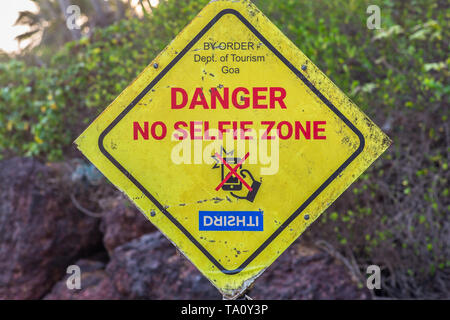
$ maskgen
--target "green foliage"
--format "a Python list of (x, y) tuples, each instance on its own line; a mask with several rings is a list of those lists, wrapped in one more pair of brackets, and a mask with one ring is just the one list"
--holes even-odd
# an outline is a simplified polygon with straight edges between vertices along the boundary
[[(386, 295), (402, 297), (426, 296), (427, 292), (445, 292), (450, 262), (448, 241), (450, 228), (448, 218), (449, 211), (448, 128), (449, 104), (448, 5), (446, 1), (424, 0), (400, 1), (361, 1), (351, 0), (315, 1), (285, 0), (281, 1), (259, 0), (254, 3), (349, 96), (394, 139), (394, 144), (386, 155), (371, 168), (350, 191), (346, 193), (309, 233), (316, 238), (324, 238), (340, 251), (355, 257), (364, 274), (364, 266), (374, 263), (381, 265), (390, 276), (383, 286)], [(53, 56), (49, 65), (44, 67), (29, 65), (17, 60), (0, 61), (0, 152), (3, 156), (26, 155), (54, 160), (70, 154), (71, 142), (150, 62), (202, 8), (208, 0), (163, 1), (147, 18), (123, 20), (116, 24), (96, 31), (90, 38), (68, 44)], [(366, 8), (371, 3), (381, 7), (382, 30), (369, 30), (366, 26)]]
[(0, 156), (20, 155), (35, 156), (50, 160), (61, 159), (71, 147), (71, 143), (78, 133), (123, 90), (194, 16), (200, 11), (205, 2), (195, 1), (175, 2), (162, 2), (152, 16), (142, 20), (136, 19), (122, 20), (116, 24), (104, 29), (97, 29), (92, 37), (69, 43), (52, 57), (50, 65), (45, 67), (32, 66), (18, 60), (0, 62), (0, 122), (5, 125), (0, 126)]
[(13, 60), (6, 64), (0, 64), (0, 82), (4, 84), (0, 90), (0, 127), (0, 149), (4, 150), (4, 154), (23, 154), (29, 156), (44, 154), (50, 159), (61, 158), (62, 154), (61, 146), (70, 144), (72, 136), (70, 132), (65, 131), (63, 124), (60, 120), (64, 118), (65, 111), (56, 104), (49, 87), (50, 72), (45, 69), (26, 65), (19, 61)]
[[(286, 34), (295, 43), (360, 106), (373, 117), (376, 110), (387, 115), (400, 108), (405, 108), (420, 111), (438, 107), (450, 90), (450, 86), (445, 81), (448, 77), (447, 38), (445, 34), (445, 12), (433, 1), (415, 1), (410, 4), (403, 2), (378, 1), (382, 11), (383, 28), (377, 31), (367, 29), (366, 24), (366, 7), (374, 1), (272, 1), (260, 0), (255, 2)], [(1, 84), (0, 109), (5, 125), (0, 132), (0, 147), (4, 154), (22, 154), (53, 158), (63, 154), (79, 131), (111, 102), (200, 10), (208, 1), (163, 1), (148, 18), (140, 20), (136, 18), (122, 21), (105, 29), (99, 29), (88, 39), (70, 43), (52, 57), (50, 65), (45, 67), (28, 66), (14, 60), (1, 64)], [(57, 109), (48, 108), (56, 102)]]

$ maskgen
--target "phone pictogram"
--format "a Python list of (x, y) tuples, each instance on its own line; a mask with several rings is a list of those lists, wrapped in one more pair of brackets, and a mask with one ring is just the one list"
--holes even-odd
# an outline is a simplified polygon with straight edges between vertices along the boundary
[[(242, 186), (242, 182), (236, 177), (232, 175), (221, 188), (225, 191), (238, 191), (242, 190), (243, 184)], [(226, 163), (233, 165), (237, 164), (242, 160), (239, 158), (225, 158)], [(221, 167), (221, 174), (222, 180), (224, 180), (227, 174), (225, 165), (222, 162)]]

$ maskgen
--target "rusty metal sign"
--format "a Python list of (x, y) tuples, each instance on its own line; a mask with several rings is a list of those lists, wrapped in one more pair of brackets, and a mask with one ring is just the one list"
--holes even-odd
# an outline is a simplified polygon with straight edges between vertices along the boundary
[(249, 1), (212, 1), (199, 14), (141, 74), (89, 127), (76, 141), (79, 149), (108, 179), (128, 196), (148, 219), (226, 296), (231, 298), (239, 295), (316, 219), (390, 144), (389, 138), (366, 116), (290, 41)]

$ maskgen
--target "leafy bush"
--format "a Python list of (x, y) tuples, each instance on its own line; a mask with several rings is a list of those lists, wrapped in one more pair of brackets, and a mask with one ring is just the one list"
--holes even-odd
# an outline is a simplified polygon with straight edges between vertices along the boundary
[(3, 85), (0, 94), (0, 131), (0, 150), (4, 150), (4, 154), (16, 154), (33, 155), (45, 153), (50, 158), (62, 157), (60, 146), (70, 144), (72, 135), (66, 132), (59, 120), (64, 117), (64, 110), (58, 107), (49, 89), (49, 70), (27, 65), (21, 61), (13, 60), (4, 64), (0, 64), (0, 81)]
[(0, 121), (6, 125), (0, 128), (0, 157), (15, 154), (40, 157), (51, 160), (61, 159), (65, 155), (70, 154), (71, 143), (80, 131), (119, 94), (204, 6), (205, 1), (170, 1), (161, 3), (152, 16), (141, 20), (137, 19), (123, 20), (116, 24), (104, 29), (98, 29), (90, 39), (85, 38), (78, 42), (69, 43), (52, 57), (49, 66), (41, 67), (28, 65), (16, 59), (0, 63), (0, 82), (1, 86), (0, 97)]
[[(322, 239), (352, 266), (354, 274), (363, 279), (366, 265), (377, 264), (383, 267), (383, 290), (380, 294), (395, 297), (449, 297), (450, 270), (449, 179), (448, 161), (449, 157), (449, 105), (448, 2), (431, 0), (393, 1), (367, 1), (341, 0), (331, 1), (259, 0), (254, 3), (347, 94), (391, 136), (395, 143), (381, 160), (374, 165), (306, 234), (311, 239)], [(163, 1), (149, 18), (125, 20), (115, 25), (96, 31), (91, 38), (68, 44), (52, 58), (48, 67), (32, 66), (18, 60), (0, 62), (0, 125), (0, 151), (5, 157), (14, 154), (30, 155), (52, 160), (71, 156), (71, 142), (89, 122), (115, 98), (197, 13), (208, 0)], [(369, 30), (366, 26), (368, 4), (379, 4), (382, 15), (382, 30)]]

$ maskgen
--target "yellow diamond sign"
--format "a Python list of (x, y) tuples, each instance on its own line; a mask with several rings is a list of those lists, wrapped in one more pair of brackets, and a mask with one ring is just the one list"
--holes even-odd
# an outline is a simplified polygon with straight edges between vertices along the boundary
[(128, 196), (142, 212), (225, 296), (234, 297), (240, 294), (389, 146), (390, 140), (291, 42), (249, 1), (212, 1), (107, 109), (102, 113), (76, 141), (80, 150), (108, 179)]

